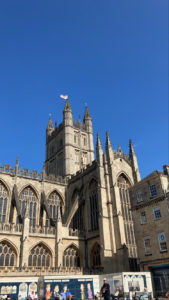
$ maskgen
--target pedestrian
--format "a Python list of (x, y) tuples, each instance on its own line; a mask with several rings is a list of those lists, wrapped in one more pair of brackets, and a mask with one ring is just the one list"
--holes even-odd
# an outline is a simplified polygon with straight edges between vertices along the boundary
[(68, 288), (65, 294), (66, 294), (66, 299), (71, 300), (72, 299), (72, 295), (69, 289)]
[(110, 300), (110, 287), (109, 283), (108, 283), (106, 278), (104, 278), (103, 283), (103, 285), (101, 289), (101, 294), (103, 298), (104, 296), (104, 300)]
[(143, 300), (146, 298), (148, 299), (148, 295), (149, 295), (147, 290), (148, 289), (144, 288), (144, 292), (143, 295), (141, 295), (140, 299)]
[(63, 289), (62, 291), (61, 289), (61, 294), (60, 292), (61, 298), (62, 300), (66, 300), (66, 294)]

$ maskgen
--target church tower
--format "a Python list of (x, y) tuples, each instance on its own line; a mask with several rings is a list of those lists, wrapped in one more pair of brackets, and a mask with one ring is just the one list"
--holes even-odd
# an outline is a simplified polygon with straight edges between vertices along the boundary
[(92, 120), (88, 108), (86, 107), (83, 121), (83, 125), (80, 120), (77, 122), (73, 120), (71, 107), (68, 99), (67, 98), (63, 112), (63, 122), (57, 127), (53, 128), (53, 123), (51, 117), (50, 117), (46, 132), (46, 153), (45, 170), (47, 175), (61, 176), (70, 178), (69, 177), (83, 168), (94, 160), (94, 152), (93, 135)]

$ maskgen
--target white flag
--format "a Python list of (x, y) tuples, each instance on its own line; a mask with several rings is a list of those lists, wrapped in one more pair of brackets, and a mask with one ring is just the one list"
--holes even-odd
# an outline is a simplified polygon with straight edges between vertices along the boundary
[(68, 95), (60, 95), (60, 97), (66, 100), (68, 99)]

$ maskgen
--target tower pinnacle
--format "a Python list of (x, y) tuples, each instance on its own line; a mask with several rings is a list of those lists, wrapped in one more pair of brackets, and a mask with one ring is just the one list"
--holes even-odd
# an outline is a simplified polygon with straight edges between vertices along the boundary
[(91, 119), (91, 118), (87, 105), (85, 109), (84, 120), (84, 124), (85, 122), (85, 120), (90, 119)]
[(64, 113), (66, 111), (71, 111), (72, 112), (68, 98), (67, 97), (64, 109)]
[(106, 150), (107, 158), (109, 161), (111, 165), (114, 159), (114, 155), (110, 139), (108, 131), (106, 131)]
[(96, 157), (99, 165), (102, 166), (103, 164), (103, 149), (102, 147), (100, 138), (99, 133), (97, 133), (97, 137), (96, 148)]
[(49, 117), (48, 126), (47, 124), (47, 129), (51, 129), (49, 130), (54, 129), (52, 120), (51, 115), (50, 113)]
[(140, 175), (138, 166), (136, 154), (132, 143), (132, 141), (130, 138), (129, 143), (129, 158), (131, 162), (133, 173), (134, 181), (136, 182), (140, 181), (141, 178)]

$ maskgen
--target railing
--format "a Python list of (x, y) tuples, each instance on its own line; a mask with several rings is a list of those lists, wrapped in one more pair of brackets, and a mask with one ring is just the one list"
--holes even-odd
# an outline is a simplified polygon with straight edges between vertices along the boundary
[(50, 234), (54, 235), (55, 233), (55, 227), (44, 227), (46, 226), (42, 227), (37, 225), (35, 226), (30, 226), (29, 231), (30, 233), (43, 234), (47, 235)]
[(10, 223), (12, 224), (8, 223), (9, 224), (4, 223), (0, 223), (0, 231), (11, 232), (15, 232), (13, 233), (18, 232), (22, 232), (22, 227), (23, 225), (22, 224), (18, 224)]

